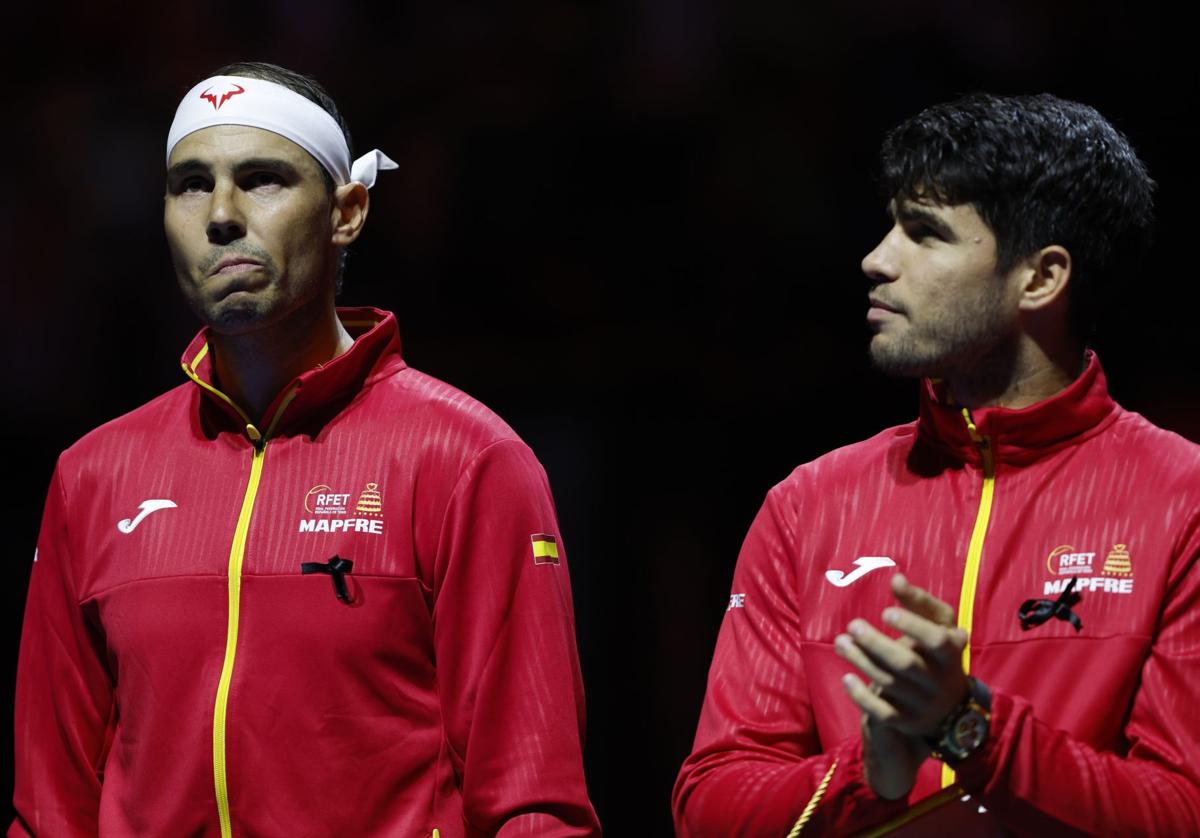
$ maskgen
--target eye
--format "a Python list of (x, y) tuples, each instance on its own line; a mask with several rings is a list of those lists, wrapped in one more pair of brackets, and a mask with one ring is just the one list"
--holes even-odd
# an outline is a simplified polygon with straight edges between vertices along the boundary
[(917, 221), (909, 221), (904, 223), (903, 227), (906, 235), (915, 242), (923, 242), (931, 239), (938, 240), (942, 238), (935, 229), (925, 223)]
[(282, 186), (284, 182), (283, 178), (277, 173), (270, 171), (257, 171), (250, 174), (247, 180), (247, 186), (251, 189), (257, 189), (267, 187)]
[(209, 189), (208, 180), (198, 175), (186, 176), (179, 184), (178, 189), (180, 194), (195, 193), (203, 192)]

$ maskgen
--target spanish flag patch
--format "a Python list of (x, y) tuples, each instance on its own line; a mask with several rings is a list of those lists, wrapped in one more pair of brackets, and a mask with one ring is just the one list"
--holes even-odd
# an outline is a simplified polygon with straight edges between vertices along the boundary
[(539, 533), (531, 535), (534, 564), (559, 564), (559, 555), (556, 536), (550, 534)]

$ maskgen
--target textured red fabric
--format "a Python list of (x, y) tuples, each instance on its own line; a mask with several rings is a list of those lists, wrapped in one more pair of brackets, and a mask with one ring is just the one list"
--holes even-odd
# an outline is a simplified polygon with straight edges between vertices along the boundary
[[(349, 352), (304, 375), (267, 444), (246, 542), (236, 656), (228, 702), (226, 751), (232, 828), (235, 835), (442, 835), (594, 835), (600, 831), (585, 789), (581, 757), (584, 711), (565, 552), (558, 538), (560, 563), (534, 564), (531, 535), (559, 533), (545, 473), (527, 447), (493, 413), (460, 392), (404, 365), (394, 317), (370, 308), (340, 312), (358, 338)], [(52, 481), (31, 581), (19, 666), (16, 731), (16, 835), (219, 835), (213, 773), (213, 707), (225, 653), (230, 549), (251, 470), (253, 448), (234, 409), (190, 381), (90, 434), (62, 454)], [(329, 574), (301, 574), (302, 562), (325, 562), (336, 555), (352, 561), (349, 604), (338, 600)], [(127, 534), (117, 527), (148, 499), (168, 499), (176, 505), (146, 514)], [(190, 364), (205, 346), (203, 331), (183, 357)], [(208, 379), (208, 358), (196, 370)]]
[[(960, 767), (959, 781), (972, 796), (970, 808), (956, 803), (921, 818), (920, 834), (956, 834), (965, 811), (974, 811), (979, 835), (1001, 827), (1017, 834), (1200, 834), (1200, 713), (1200, 572), (1194, 567), (1200, 544), (1200, 448), (1113, 403), (1094, 354), (1081, 377), (1059, 395), (1023, 410), (980, 409), (972, 417), (996, 454), (994, 497), (980, 565), (971, 636), (971, 670), (995, 693), (991, 738), (983, 749)], [(735, 570), (732, 601), (720, 633), (693, 752), (682, 767), (673, 798), (680, 835), (786, 835), (835, 757), (839, 764), (804, 834), (846, 834), (888, 821), (940, 788), (940, 762), (927, 760), (907, 801), (880, 801), (863, 785), (858, 713), (839, 682), (851, 668), (834, 653), (833, 640), (855, 616), (880, 624), (880, 612), (893, 602), (888, 579), (897, 570), (957, 608), (968, 546), (980, 502), (982, 460), (961, 412), (927, 381), (919, 419), (805, 464), (770, 492), (746, 539)], [(1025, 599), (1057, 598), (1046, 587), (1063, 584), (1072, 568), (1081, 570), (1080, 631), (1060, 619), (1022, 631), (1017, 610)], [(850, 573), (861, 556), (890, 557), (897, 565), (866, 573), (842, 588), (826, 580), (827, 569)]]

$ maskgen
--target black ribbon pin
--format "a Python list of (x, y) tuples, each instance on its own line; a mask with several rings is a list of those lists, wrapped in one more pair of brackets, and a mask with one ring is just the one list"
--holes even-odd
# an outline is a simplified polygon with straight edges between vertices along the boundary
[(1073, 591), (1078, 579), (1072, 578), (1062, 591), (1057, 600), (1053, 601), (1046, 599), (1028, 599), (1017, 609), (1022, 629), (1027, 630), (1054, 618), (1070, 622), (1077, 633), (1082, 627), (1082, 620), (1070, 609), (1081, 600), (1081, 596)]
[(315, 573), (324, 573), (332, 576), (336, 596), (338, 600), (349, 603), (350, 599), (345, 577), (352, 569), (353, 561), (335, 556), (326, 562), (305, 562), (301, 564), (301, 572), (305, 575)]

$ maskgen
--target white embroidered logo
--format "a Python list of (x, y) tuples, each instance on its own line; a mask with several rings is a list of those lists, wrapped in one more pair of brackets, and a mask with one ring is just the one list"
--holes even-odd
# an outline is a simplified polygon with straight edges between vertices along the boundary
[(830, 583), (838, 587), (846, 587), (865, 575), (873, 571), (884, 567), (895, 566), (895, 562), (890, 557), (876, 556), (864, 556), (855, 560), (854, 564), (858, 568), (847, 575), (839, 570), (826, 570), (825, 577)]
[(176, 508), (178, 504), (168, 499), (150, 499), (142, 502), (139, 506), (140, 513), (132, 519), (124, 519), (117, 523), (118, 530), (125, 534), (131, 533), (147, 516), (156, 511), (168, 508)]

